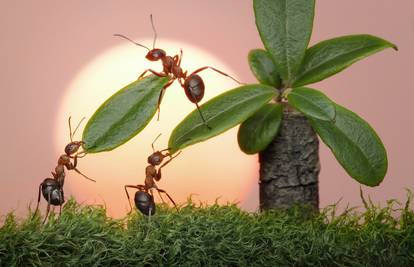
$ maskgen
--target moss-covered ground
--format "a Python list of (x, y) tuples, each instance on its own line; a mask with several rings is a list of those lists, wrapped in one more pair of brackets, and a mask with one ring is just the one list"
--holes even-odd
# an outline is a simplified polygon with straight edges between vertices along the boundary
[(72, 199), (67, 202), (60, 218), (52, 215), (45, 225), (41, 225), (41, 217), (35, 216), (33, 220), (30, 213), (27, 219), (17, 219), (13, 214), (9, 214), (0, 229), (0, 266), (140, 266), (144, 265), (165, 266), (357, 266), (414, 266), (414, 215), (409, 198), (405, 204), (390, 200), (387, 206), (380, 208), (369, 201), (365, 201), (365, 212), (359, 212), (354, 209), (348, 209), (338, 214), (335, 205), (326, 208), (318, 214), (309, 213), (307, 209), (298, 207), (287, 210), (253, 214), (241, 211), (236, 205), (201, 205), (190, 202), (180, 207), (179, 211), (165, 206), (157, 206), (157, 213), (149, 218), (135, 212), (123, 219), (117, 220), (107, 217), (104, 207), (79, 205)]

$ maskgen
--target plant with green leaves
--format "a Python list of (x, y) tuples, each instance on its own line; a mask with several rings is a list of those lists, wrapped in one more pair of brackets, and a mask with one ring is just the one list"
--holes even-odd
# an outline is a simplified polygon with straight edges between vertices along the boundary
[[(285, 195), (307, 195), (307, 193), (296, 191), (286, 192), (288, 187), (304, 189), (301, 186), (310, 186), (312, 192), (316, 191), (317, 199), (317, 177), (319, 173), (318, 140), (315, 131), (328, 146), (349, 175), (360, 183), (370, 186), (377, 186), (383, 179), (387, 170), (387, 157), (385, 148), (375, 131), (358, 115), (335, 103), (319, 90), (305, 86), (325, 79), (341, 71), (357, 61), (387, 48), (397, 49), (395, 45), (383, 39), (366, 34), (345, 36), (323, 41), (308, 48), (313, 25), (315, 0), (254, 0), (253, 5), (257, 28), (265, 49), (253, 49), (248, 56), (248, 62), (259, 83), (241, 86), (224, 93), (203, 104), (200, 108), (206, 122), (201, 119), (197, 109), (190, 113), (172, 132), (169, 141), (169, 152), (172, 154), (190, 145), (206, 140), (222, 133), (240, 124), (238, 139), (241, 150), (248, 154), (258, 153), (261, 164), (261, 200), (263, 185), (264, 199), (275, 192), (270, 192), (269, 187), (282, 188), (275, 200)], [(169, 77), (159, 77), (151, 75), (130, 84), (109, 98), (95, 113), (88, 122), (83, 133), (84, 149), (88, 154), (111, 150), (123, 144), (144, 129), (156, 112), (159, 94), (169, 81)], [(271, 180), (277, 180), (276, 186)], [(287, 202), (292, 202), (289, 196)]]
[[(257, 28), (265, 48), (251, 50), (248, 56), (250, 68), (260, 84), (253, 84), (234, 89), (216, 97), (203, 105), (201, 109), (208, 124), (212, 126), (213, 130), (206, 129), (194, 110), (175, 128), (170, 137), (169, 144), (172, 153), (188, 146), (215, 136), (241, 123), (238, 134), (238, 140), (241, 150), (248, 154), (253, 154), (263, 151), (279, 138), (284, 119), (289, 117), (289, 114), (297, 114), (306, 118), (302, 124), (310, 124), (312, 128), (332, 151), (338, 161), (353, 179), (364, 185), (375, 186), (381, 183), (387, 171), (387, 155), (383, 144), (378, 136), (368, 123), (351, 111), (335, 103), (319, 90), (305, 86), (325, 79), (343, 70), (355, 62), (387, 48), (398, 49), (395, 45), (381, 38), (365, 34), (345, 36), (323, 41), (308, 48), (313, 26), (315, 0), (254, 0), (253, 4)], [(283, 165), (290, 163), (276, 161), (266, 168), (293, 170)], [(303, 146), (307, 139), (315, 139), (310, 131), (309, 136), (304, 136), (295, 144), (285, 144), (285, 146)], [(313, 170), (316, 177), (319, 173), (319, 162), (317, 154)], [(270, 151), (277, 157), (280, 147)], [(261, 159), (267, 157), (273, 157), (265, 154)], [(278, 140), (282, 147), (284, 141)], [(291, 161), (291, 155), (286, 158)], [(283, 132), (289, 132), (286, 128)], [(318, 153), (317, 148), (313, 152)]]

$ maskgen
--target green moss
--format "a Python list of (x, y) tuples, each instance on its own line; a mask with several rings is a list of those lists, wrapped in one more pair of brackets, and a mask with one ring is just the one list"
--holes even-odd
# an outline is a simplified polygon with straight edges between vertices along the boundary
[(368, 201), (365, 213), (358, 212), (354, 209), (349, 209), (338, 215), (335, 205), (327, 208), (319, 214), (310, 215), (305, 208), (294, 208), (282, 211), (275, 211), (258, 214), (251, 214), (241, 211), (234, 205), (196, 205), (190, 201), (178, 211), (164, 206), (158, 206), (157, 214), (149, 218), (135, 213), (121, 220), (116, 220), (106, 217), (105, 208), (97, 206), (81, 206), (72, 199), (67, 202), (60, 219), (52, 216), (43, 227), (39, 216), (18, 221), (13, 214), (9, 214), (0, 230), (0, 266), (135, 266), (146, 265), (215, 266), (414, 266), (414, 213), (411, 207), (410, 197), (404, 205), (391, 200), (386, 207), (381, 208)]

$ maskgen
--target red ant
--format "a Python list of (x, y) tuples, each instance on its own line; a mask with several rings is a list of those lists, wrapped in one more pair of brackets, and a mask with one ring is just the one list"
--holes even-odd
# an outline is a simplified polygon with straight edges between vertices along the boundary
[(231, 79), (240, 84), (241, 82), (229, 75), (213, 67), (207, 66), (202, 67), (194, 71), (189, 75), (187, 75), (187, 71), (183, 71), (180, 65), (183, 55), (182, 48), (180, 51), (180, 55), (171, 56), (167, 56), (165, 51), (155, 47), (157, 35), (151, 13), (150, 18), (154, 34), (153, 47), (151, 50), (146, 46), (138, 43), (123, 35), (119, 34), (114, 34), (114, 35), (125, 39), (138, 46), (145, 48), (149, 51), (146, 56), (146, 60), (155, 61), (162, 60), (163, 71), (159, 72), (149, 69), (145, 70), (139, 77), (138, 79), (142, 78), (148, 71), (155, 75), (161, 77), (169, 77), (170, 81), (164, 86), (160, 94), (157, 107), (158, 109), (158, 120), (159, 118), (161, 101), (165, 90), (177, 79), (184, 90), (187, 97), (191, 102), (195, 104), (204, 123), (209, 128), (204, 117), (201, 112), (198, 104), (202, 99), (204, 95), (205, 87), (203, 80), (197, 73), (207, 69), (213, 70)]
[[(62, 205), (65, 202), (64, 197), (63, 187), (65, 178), (65, 166), (67, 170), (74, 170), (85, 178), (94, 182), (96, 181), (88, 177), (80, 172), (77, 168), (77, 159), (86, 156), (87, 153), (84, 151), (78, 153), (79, 148), (85, 143), (82, 141), (73, 141), (73, 137), (84, 118), (79, 122), (73, 133), (72, 134), (71, 121), (71, 117), (69, 117), (68, 121), (70, 133), (70, 143), (66, 145), (65, 149), (65, 153), (59, 157), (57, 165), (54, 172), (51, 171), (53, 178), (47, 178), (39, 185), (38, 200), (35, 212), (33, 218), (37, 213), (39, 207), (41, 192), (48, 204), (45, 217), (42, 224), (44, 224), (48, 216), (50, 209), (50, 205), (60, 206), (59, 215), (61, 215)], [(71, 159), (74, 159), (72, 164)]]
[[(151, 145), (154, 152), (149, 156), (147, 160), (150, 165), (147, 166), (145, 172), (146, 173), (145, 184), (143, 185), (125, 185), (124, 187), (132, 213), (132, 207), (130, 201), (130, 197), (127, 188), (134, 188), (139, 190), (135, 194), (134, 201), (137, 208), (145, 215), (151, 215), (155, 214), (155, 205), (153, 193), (152, 189), (156, 189), (162, 201), (165, 203), (160, 193), (165, 193), (170, 200), (174, 205), (176, 209), (178, 207), (172, 198), (165, 190), (158, 188), (155, 182), (161, 180), (161, 169), (165, 166), (181, 153), (181, 150), (177, 155), (173, 156), (167, 152), (161, 153), (169, 149), (165, 149), (160, 151), (155, 151), (154, 146), (155, 141), (159, 138), (161, 134), (159, 134), (155, 139)], [(166, 156), (170, 158), (158, 168), (157, 171), (156, 166), (160, 165)]]

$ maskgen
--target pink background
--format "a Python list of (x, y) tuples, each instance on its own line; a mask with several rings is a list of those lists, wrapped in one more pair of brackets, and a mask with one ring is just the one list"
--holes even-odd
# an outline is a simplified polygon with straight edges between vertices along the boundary
[[(55, 116), (59, 108), (65, 89), (81, 68), (96, 56), (114, 45), (112, 34), (119, 32), (142, 38), (151, 38), (152, 34), (148, 19), (150, 13), (155, 14), (158, 33), (165, 38), (188, 43), (201, 48), (215, 55), (232, 68), (235, 73), (245, 82), (256, 82), (247, 65), (246, 55), (250, 49), (262, 47), (255, 25), (251, 1), (222, 1), (218, 0), (199, 1), (0, 1), (0, 30), (1, 34), (0, 51), (0, 119), (2, 124), (0, 138), (2, 152), (0, 156), (0, 216), (11, 210), (24, 211), (30, 201), (35, 201), (39, 184), (55, 165), (58, 156), (53, 142)], [(413, 145), (414, 121), (412, 107), (414, 93), (410, 80), (413, 75), (414, 47), (414, 2), (410, 0), (391, 1), (387, 0), (347, 1), (317, 1), (316, 16), (311, 44), (325, 39), (348, 34), (367, 33), (382, 37), (398, 45), (400, 52), (387, 50), (356, 64), (349, 69), (334, 77), (313, 86), (322, 90), (334, 100), (359, 114), (369, 122), (381, 137), (388, 151), (389, 161), (389, 171), (383, 183), (376, 188), (367, 189), (373, 200), (383, 202), (389, 198), (405, 199), (405, 188), (414, 189), (413, 168)], [(321, 144), (321, 161), (320, 190), (321, 208), (342, 198), (344, 202), (360, 206), (359, 185), (345, 173), (325, 145)], [(253, 183), (251, 192), (247, 196), (247, 203), (257, 203), (257, 185)]]

